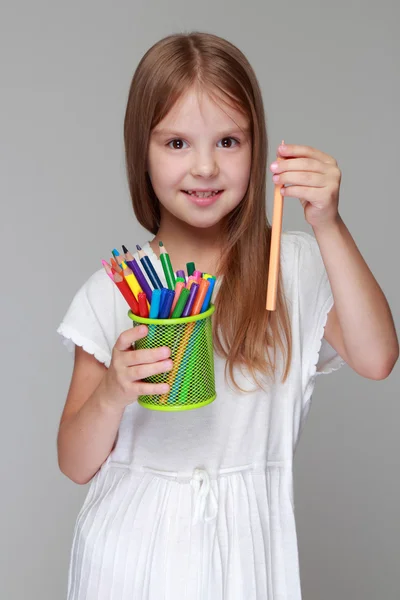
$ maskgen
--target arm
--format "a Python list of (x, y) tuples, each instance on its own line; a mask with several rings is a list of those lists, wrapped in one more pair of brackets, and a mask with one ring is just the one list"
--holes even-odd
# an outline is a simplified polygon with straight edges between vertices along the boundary
[(80, 347), (76, 346), (74, 368), (67, 399), (60, 423), (57, 441), (59, 467), (64, 474), (76, 483), (85, 484), (93, 477), (112, 450), (124, 410), (123, 406), (110, 402), (109, 396), (104, 388), (104, 378), (107, 368), (91, 355), (87, 353)]
[(335, 303), (328, 316), (324, 337), (347, 363), (360, 375), (373, 379), (384, 379), (389, 375), (399, 356), (399, 344), (391, 312), (386, 298), (363, 258), (343, 220), (339, 216), (334, 223), (313, 228), (328, 275)]
[(153, 375), (170, 371), (173, 365), (168, 358), (171, 353), (170, 348), (164, 346), (146, 349), (132, 350), (133, 343), (149, 334), (146, 326), (130, 328), (121, 333), (114, 346), (110, 365), (108, 369), (93, 356), (76, 345), (75, 362), (70, 386), (58, 433), (58, 458), (60, 470), (76, 483), (85, 484), (92, 478), (106, 460), (113, 448), (121, 420), (126, 407), (136, 401), (140, 395), (166, 393), (169, 387), (162, 383), (148, 383), (141, 380)]

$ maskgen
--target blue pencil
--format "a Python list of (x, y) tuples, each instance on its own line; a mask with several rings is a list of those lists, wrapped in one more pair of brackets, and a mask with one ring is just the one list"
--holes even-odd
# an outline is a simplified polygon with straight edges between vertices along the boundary
[(157, 274), (151, 261), (149, 257), (145, 253), (142, 249), (140, 245), (135, 245), (138, 251), (138, 255), (146, 273), (148, 276), (154, 289), (162, 289), (163, 285)]

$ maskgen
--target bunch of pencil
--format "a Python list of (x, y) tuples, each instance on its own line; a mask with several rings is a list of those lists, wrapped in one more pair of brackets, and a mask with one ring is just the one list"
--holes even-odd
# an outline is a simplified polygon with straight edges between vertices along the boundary
[[(113, 248), (110, 263), (102, 259), (103, 267), (126, 300), (133, 314), (141, 317), (155, 319), (182, 318), (199, 314), (207, 311), (210, 305), (216, 280), (216, 276), (196, 270), (194, 261), (186, 264), (187, 276), (182, 269), (174, 272), (168, 252), (160, 240), (159, 244), (160, 252), (159, 256), (167, 284), (166, 288), (158, 276), (149, 257), (140, 246), (136, 244), (140, 265), (127, 248), (123, 245), (123, 254)], [(151, 285), (147, 281), (145, 274), (147, 275)]]

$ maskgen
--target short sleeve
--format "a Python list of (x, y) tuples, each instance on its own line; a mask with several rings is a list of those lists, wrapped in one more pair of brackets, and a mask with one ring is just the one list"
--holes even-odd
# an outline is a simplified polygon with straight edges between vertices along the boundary
[(302, 352), (302, 360), (303, 382), (305, 388), (314, 382), (316, 375), (328, 374), (339, 369), (345, 362), (336, 351), (323, 337), (329, 313), (334, 303), (330, 284), (317, 241), (312, 235), (302, 232), (299, 238), (300, 243), (298, 267), (299, 318)]
[(112, 351), (115, 341), (115, 301), (113, 285), (103, 268), (93, 274), (76, 293), (57, 331), (63, 338), (64, 343), (72, 353), (75, 345), (82, 347), (85, 351), (93, 355), (99, 361), (109, 367), (111, 360)]

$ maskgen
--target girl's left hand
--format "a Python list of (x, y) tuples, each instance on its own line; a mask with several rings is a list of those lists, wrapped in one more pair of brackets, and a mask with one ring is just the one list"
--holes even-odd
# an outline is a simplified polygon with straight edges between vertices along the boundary
[[(308, 146), (292, 145), (287, 145), (285, 150), (279, 145), (277, 156), (285, 159), (271, 164), (270, 168), (273, 173), (278, 175), (278, 180), (273, 176), (274, 184), (291, 184), (289, 188), (281, 187), (282, 196), (298, 197), (303, 207), (306, 220), (313, 227), (325, 226), (334, 223), (338, 218), (339, 191), (341, 179), (341, 172), (334, 158), (318, 150)], [(273, 168), (274, 163), (277, 167)]]

